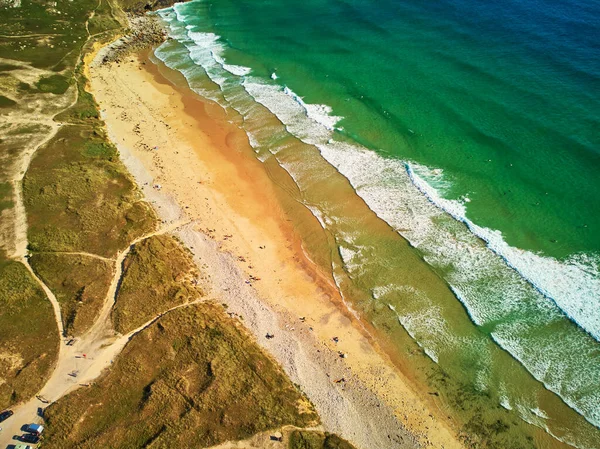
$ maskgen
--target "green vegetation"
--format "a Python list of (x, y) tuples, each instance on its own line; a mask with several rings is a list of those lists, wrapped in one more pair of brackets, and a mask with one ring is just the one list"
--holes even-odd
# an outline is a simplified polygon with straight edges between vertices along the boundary
[(45, 413), (47, 425), (45, 448), (141, 448), (208, 447), (225, 441), (244, 439), (256, 433), (289, 424), (301, 427), (315, 425), (318, 418), (308, 402), (273, 361), (265, 355), (238, 322), (227, 317), (221, 307), (213, 304), (198, 304), (172, 311), (132, 338), (109, 371), (90, 387), (77, 390), (49, 407)]
[(75, 105), (58, 115), (55, 119), (63, 122), (83, 124), (98, 124), (99, 116), (97, 105), (92, 95), (85, 89), (87, 81), (83, 73), (83, 67), (81, 64), (75, 69), (74, 76), (78, 92), (78, 97)]
[(40, 92), (47, 93), (52, 93), (58, 95), (62, 95), (68, 90), (69, 86), (69, 80), (65, 76), (59, 75), (53, 75), (41, 78), (37, 81), (36, 86)]
[(20, 67), (12, 64), (0, 63), (0, 72), (9, 71), (14, 70), (19, 68)]
[(32, 278), (24, 265), (19, 262), (0, 260), (0, 347), (0, 410), (33, 396), (42, 387), (56, 360), (58, 352), (57, 328), (51, 306), (44, 293)]
[(334, 434), (312, 431), (304, 431), (296, 430), (290, 433), (288, 447), (290, 449), (354, 449), (354, 446)]
[(0, 96), (0, 108), (10, 107), (15, 105), (18, 103), (13, 100), (5, 96), (1, 95)]
[[(149, 206), (144, 202), (124, 167), (117, 157), (116, 149), (107, 142), (103, 134), (81, 126), (64, 126), (49, 144), (38, 150), (24, 179), (24, 195), (28, 216), (30, 249), (34, 252), (87, 252), (113, 258), (117, 252), (125, 248), (130, 242), (155, 228), (155, 217)], [(104, 147), (102, 151), (97, 150), (98, 146)]]
[(93, 324), (99, 313), (109, 288), (112, 279), (114, 268), (111, 262), (83, 255), (75, 255), (44, 253), (36, 253), (30, 259), (30, 264), (43, 281), (54, 293), (60, 305), (64, 328), (67, 335), (81, 335)]
[(12, 199), (13, 192), (12, 185), (7, 182), (0, 182), (0, 212), (5, 209), (11, 209), (14, 205)]
[(98, 4), (97, 0), (81, 0), (77, 1), (57, 0), (55, 4), (46, 1), (22, 0), (20, 7), (0, 7), (0, 27), (5, 35), (9, 35), (13, 38), (0, 40), (0, 57), (19, 60), (31, 63), (35, 68), (46, 68), (58, 71), (72, 65), (88, 36), (85, 23), (90, 13)]
[(115, 330), (124, 334), (140, 326), (153, 317), (177, 305), (198, 299), (201, 295), (201, 291), (192, 283), (197, 274), (193, 261), (190, 256), (174, 238), (163, 235), (149, 238), (135, 245), (124, 262), (124, 271), (121, 287), (118, 294), (112, 317)]
[(88, 25), (88, 29), (91, 35), (95, 35), (110, 30), (117, 30), (121, 28), (121, 24), (113, 17), (111, 6), (107, 0), (102, 0), (96, 9), (94, 15), (89, 20)]

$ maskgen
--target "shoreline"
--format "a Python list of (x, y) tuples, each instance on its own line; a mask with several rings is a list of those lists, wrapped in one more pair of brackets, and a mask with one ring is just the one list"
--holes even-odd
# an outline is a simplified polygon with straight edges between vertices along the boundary
[[(243, 322), (256, 337), (260, 345), (276, 358), (294, 382), (298, 383), (316, 406), (326, 430), (336, 432), (361, 447), (462, 447), (444, 422), (435, 420), (428, 404), (422, 400), (390, 360), (373, 346), (349, 311), (344, 309), (338, 292), (306, 257), (280, 207), (264, 167), (246, 152), (249, 146), (231, 124), (210, 118), (206, 108), (214, 107), (172, 85), (149, 60), (130, 57), (117, 68), (99, 63), (107, 47), (96, 55), (90, 69), (91, 90), (99, 104), (111, 138), (120, 150), (122, 159), (163, 221), (173, 221), (185, 216), (196, 223), (177, 234), (192, 251), (198, 264), (207, 275), (202, 283), (209, 295), (229, 306), (230, 313), (243, 317)], [(337, 351), (349, 356), (342, 360)], [(267, 340), (266, 333), (276, 336)], [(332, 340), (339, 335), (339, 344)]]

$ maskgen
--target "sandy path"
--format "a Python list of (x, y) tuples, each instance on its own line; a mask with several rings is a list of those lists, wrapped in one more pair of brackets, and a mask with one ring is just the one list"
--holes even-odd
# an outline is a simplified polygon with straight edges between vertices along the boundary
[[(345, 309), (337, 291), (304, 257), (301, 248), (286, 229), (287, 224), (264, 168), (257, 161), (234, 156), (239, 152), (222, 126), (216, 122), (209, 133), (203, 132), (194, 116), (188, 115), (181, 94), (169, 85), (159, 82), (136, 61), (112, 65), (94, 64), (90, 70), (93, 92), (100, 105), (112, 140), (119, 146), (121, 157), (163, 220), (170, 221), (185, 217), (198, 225), (187, 226), (177, 233), (191, 250), (204, 277), (202, 286), (219, 301), (227, 303), (229, 313), (241, 317), (261, 345), (279, 361), (293, 381), (300, 385), (315, 405), (328, 431), (335, 432), (362, 448), (424, 447), (462, 447), (444, 422), (433, 417), (436, 412), (363, 332), (361, 324)], [(225, 145), (215, 143), (220, 134)], [(276, 336), (267, 340), (266, 333)], [(101, 61), (102, 51), (95, 60)]]
[(101, 256), (96, 254), (85, 252), (75, 252), (61, 251), (47, 252), (39, 251), (35, 253), (37, 254), (41, 254), (64, 255), (77, 255), (96, 259), (105, 261), (110, 263), (114, 263), (115, 259), (113, 258), (109, 258)]

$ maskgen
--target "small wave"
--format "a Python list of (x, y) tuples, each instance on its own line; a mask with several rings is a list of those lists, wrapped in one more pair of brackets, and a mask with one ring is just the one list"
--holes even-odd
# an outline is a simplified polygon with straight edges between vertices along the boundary
[(473, 233), (485, 241), (490, 249), (503, 258), (508, 265), (514, 269), (544, 295), (555, 302), (562, 311), (576, 323), (592, 335), (596, 340), (600, 341), (600, 274), (597, 255), (577, 254), (562, 262), (550, 257), (543, 256), (509, 246), (505, 241), (500, 231), (486, 228), (477, 225), (467, 218), (465, 206), (457, 201), (443, 198), (438, 190), (429, 184), (418, 172), (428, 170), (416, 164), (407, 163), (407, 170), (414, 185), (436, 205), (456, 219), (466, 224)]
[(332, 108), (326, 105), (316, 104), (308, 104), (303, 101), (303, 98), (298, 95), (286, 86), (284, 89), (284, 93), (294, 99), (305, 111), (307, 116), (330, 131), (334, 131), (336, 124), (343, 118), (341, 117), (331, 115), (332, 111)]

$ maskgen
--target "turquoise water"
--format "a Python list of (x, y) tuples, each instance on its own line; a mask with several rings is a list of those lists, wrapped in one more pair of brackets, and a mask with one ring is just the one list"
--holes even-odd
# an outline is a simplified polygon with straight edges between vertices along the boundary
[[(590, 1), (503, 1), (492, 4), (463, 0), (434, 2), (375, 2), (306, 0), (299, 2), (206, 0), (188, 2), (160, 12), (173, 38), (155, 52), (168, 66), (182, 72), (195, 91), (238, 113), (259, 159), (275, 157), (305, 192), (314, 187), (314, 166), (286, 154), (297, 142), (315, 149), (346, 178), (371, 209), (409, 242), (417, 255), (451, 288), (453, 301), (465, 309), (470, 322), (465, 324), (445, 309), (448, 299), (425, 294), (399, 282), (393, 251), (344, 222), (344, 208), (321, 200), (306, 204), (335, 239), (341, 262), (333, 268), (370, 293), (370, 302), (388, 304), (385, 309), (442, 369), (467, 379), (481, 391), (493, 391), (492, 399), (524, 420), (577, 447), (600, 447), (600, 250), (600, 35), (600, 4)], [(544, 409), (545, 393), (553, 395), (577, 417), (566, 418), (570, 411)], [(539, 392), (524, 391), (527, 375), (534, 377)], [(507, 356), (524, 374), (508, 373)], [(264, 126), (267, 117), (278, 119), (278, 125)]]

